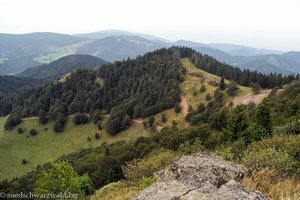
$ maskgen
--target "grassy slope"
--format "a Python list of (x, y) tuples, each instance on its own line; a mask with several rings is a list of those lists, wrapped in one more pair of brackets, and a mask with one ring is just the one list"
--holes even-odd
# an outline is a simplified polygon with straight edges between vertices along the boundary
[[(181, 83), (180, 87), (181, 87), (182, 94), (186, 97), (188, 104), (192, 106), (193, 109), (197, 109), (200, 103), (204, 103), (205, 105), (208, 103), (206, 99), (207, 94), (213, 95), (214, 91), (219, 87), (210, 85), (208, 79), (212, 79), (217, 82), (220, 82), (221, 78), (215, 75), (206, 72), (200, 69), (196, 68), (194, 64), (187, 58), (183, 58), (185, 59), (181, 59), (181, 63), (187, 70), (185, 77), (185, 81)], [(176, 114), (173, 109), (170, 109), (156, 115), (155, 118), (157, 124), (161, 126), (168, 127), (172, 126), (172, 121), (174, 120), (178, 122), (178, 127), (182, 128), (185, 124), (184, 121), (184, 117), (182, 113)], [(243, 96), (251, 93), (251, 88), (242, 86), (239, 86), (238, 95), (236, 96)], [(163, 113), (167, 116), (168, 120), (165, 124), (161, 122), (161, 116)], [(229, 102), (233, 100), (233, 97), (230, 97), (227, 93), (223, 93), (225, 94), (225, 102)], [(198, 73), (208, 78), (206, 78), (201, 78), (188, 73)], [(203, 93), (200, 92), (200, 88), (203, 83), (207, 90)], [(225, 80), (226, 85), (230, 83), (229, 80)]]
[[(17, 127), (10, 132), (5, 132), (3, 129), (3, 125), (6, 119), (2, 117), (0, 120), (0, 127), (2, 127), (0, 133), (0, 179), (10, 178), (22, 175), (36, 168), (37, 165), (52, 161), (65, 154), (89, 147), (93, 147), (98, 146), (105, 141), (109, 143), (121, 140), (128, 140), (147, 135), (149, 133), (144, 130), (143, 126), (139, 124), (133, 124), (131, 128), (121, 133), (114, 137), (110, 137), (105, 131), (98, 131), (101, 136), (99, 140), (95, 140), (95, 134), (97, 130), (96, 126), (92, 123), (84, 125), (74, 126), (70, 116), (63, 133), (54, 133), (52, 130), (52, 123), (48, 123), (47, 125), (41, 125), (37, 119), (29, 120), (23, 122)], [(33, 136), (26, 137), (31, 128), (38, 130), (38, 135), (33, 137)], [(17, 128), (22, 127), (26, 131), (22, 134), (17, 134)], [(25, 166), (22, 163), (23, 158), (29, 161)], [(92, 140), (90, 141), (86, 140), (89, 136)], [(46, 132), (45, 128), (49, 128)]]

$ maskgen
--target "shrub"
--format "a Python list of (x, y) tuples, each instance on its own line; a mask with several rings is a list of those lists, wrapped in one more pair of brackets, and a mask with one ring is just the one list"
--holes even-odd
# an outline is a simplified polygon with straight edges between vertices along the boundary
[(35, 129), (31, 129), (29, 132), (30, 135), (32, 136), (36, 136), (38, 133)]
[(96, 140), (100, 139), (100, 134), (98, 133), (95, 134), (95, 139), (98, 139)]
[(226, 92), (231, 96), (236, 96), (237, 94), (237, 92), (238, 88), (237, 83), (233, 82), (229, 84), (227, 89)]
[(198, 137), (196, 140), (192, 142), (193, 141), (187, 141), (184, 143), (179, 145), (178, 151), (180, 155), (194, 154), (199, 152), (200, 151), (204, 151), (205, 149), (205, 148), (202, 144), (201, 140)]
[(19, 127), (17, 131), (19, 134), (25, 133), (24, 132), (23, 128)]
[(25, 159), (23, 159), (22, 162), (23, 165), (27, 164), (29, 162)]
[(257, 83), (252, 83), (251, 86), (252, 91), (254, 94), (258, 94), (260, 92), (261, 88), (261, 86)]
[(176, 103), (174, 110), (176, 114), (177, 112), (177, 114), (181, 112), (182, 109), (179, 103)]
[(161, 122), (163, 123), (167, 122), (167, 118), (165, 113), (163, 113), (161, 117)]
[(207, 90), (205, 85), (203, 83), (200, 88), (200, 92), (203, 93)]
[(299, 134), (300, 132), (300, 120), (296, 120), (281, 126), (276, 126), (273, 131), (273, 134), (276, 135), (293, 134)]
[(148, 123), (150, 127), (152, 127), (155, 121), (155, 120), (154, 116), (152, 116), (148, 119)]
[(89, 119), (87, 115), (83, 113), (79, 113), (75, 115), (73, 119), (73, 123), (76, 125), (83, 124), (85, 124), (89, 122)]
[(300, 148), (300, 135), (287, 135), (283, 136), (275, 136), (271, 138), (265, 139), (258, 142), (252, 143), (248, 148), (249, 151), (252, 151), (257, 153), (262, 150), (268, 148), (273, 148), (277, 150), (278, 151), (283, 151), (287, 153), (293, 158), (299, 162), (300, 162), (300, 154), (299, 156)]
[(162, 169), (169, 165), (174, 158), (175, 158), (175, 154), (171, 151), (167, 150), (162, 151), (161, 149), (160, 151), (156, 151), (149, 155), (145, 158), (141, 160), (133, 160), (132, 162), (125, 164), (127, 165), (122, 166), (122, 170), (124, 175), (126, 179), (129, 183), (134, 185), (138, 185), (143, 178), (146, 178), (153, 177), (154, 173), (161, 169)]
[(266, 149), (261, 150), (258, 152), (250, 151), (246, 151), (244, 156), (242, 160), (243, 164), (251, 171), (255, 171), (257, 172), (264, 169), (272, 169), (279, 173), (279, 174), (284, 176), (286, 175), (290, 175), (294, 173), (297, 173), (297, 162), (292, 159), (286, 152), (280, 151), (275, 150), (277, 149), (272, 148), (268, 148)]
[(207, 94), (205, 98), (206, 98), (207, 101), (210, 101), (212, 98), (210, 94)]

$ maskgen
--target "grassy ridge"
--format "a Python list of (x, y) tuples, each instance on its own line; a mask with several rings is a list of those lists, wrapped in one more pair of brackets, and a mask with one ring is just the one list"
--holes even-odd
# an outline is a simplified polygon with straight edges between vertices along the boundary
[[(30, 171), (35, 169), (37, 165), (52, 161), (65, 154), (81, 150), (85, 148), (98, 146), (105, 142), (111, 143), (120, 140), (128, 140), (147, 135), (148, 133), (141, 124), (134, 123), (130, 129), (122, 132), (115, 137), (111, 137), (103, 130), (97, 132), (101, 135), (99, 140), (95, 140), (95, 134), (97, 130), (96, 126), (92, 123), (76, 126), (73, 125), (71, 116), (68, 120), (63, 133), (54, 133), (52, 129), (53, 125), (51, 121), (46, 125), (42, 125), (35, 119), (28, 120), (23, 122), (10, 132), (4, 132), (3, 127), (6, 118), (2, 117), (0, 120), (0, 125), (1, 129), (0, 134), (0, 179), (11, 178), (22, 175)], [(38, 136), (30, 136), (28, 132), (31, 128), (35, 128), (38, 132)], [(18, 127), (22, 127), (25, 133), (21, 134), (17, 133)], [(29, 161), (27, 164), (23, 165), (22, 162), (23, 158)], [(86, 140), (89, 137), (91, 141)]]

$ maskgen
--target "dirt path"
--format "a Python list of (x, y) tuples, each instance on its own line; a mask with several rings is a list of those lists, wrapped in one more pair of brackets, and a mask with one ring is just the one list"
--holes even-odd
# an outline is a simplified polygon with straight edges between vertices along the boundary
[(259, 93), (260, 94), (255, 94), (251, 93), (244, 96), (239, 96), (234, 98), (233, 101), (233, 105), (236, 106), (240, 104), (250, 104), (248, 103), (253, 102), (257, 105), (266, 97), (268, 96), (271, 91), (272, 90), (264, 90)]
[(185, 96), (181, 94), (180, 96), (180, 100), (181, 98), (180, 104), (182, 108), (182, 111), (185, 118), (188, 113), (188, 106), (189, 108), (186, 97)]

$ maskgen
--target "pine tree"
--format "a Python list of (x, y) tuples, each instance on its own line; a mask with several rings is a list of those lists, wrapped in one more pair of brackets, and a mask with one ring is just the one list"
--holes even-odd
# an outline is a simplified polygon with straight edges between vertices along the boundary
[(272, 130), (273, 123), (272, 125), (271, 109), (270, 106), (267, 100), (268, 99), (264, 99), (261, 103), (257, 108), (255, 115), (255, 122), (259, 125), (265, 128), (270, 136), (271, 136)]
[(219, 87), (221, 90), (225, 90), (226, 87), (225, 82), (223, 77), (222, 76), (220, 83), (219, 82)]

